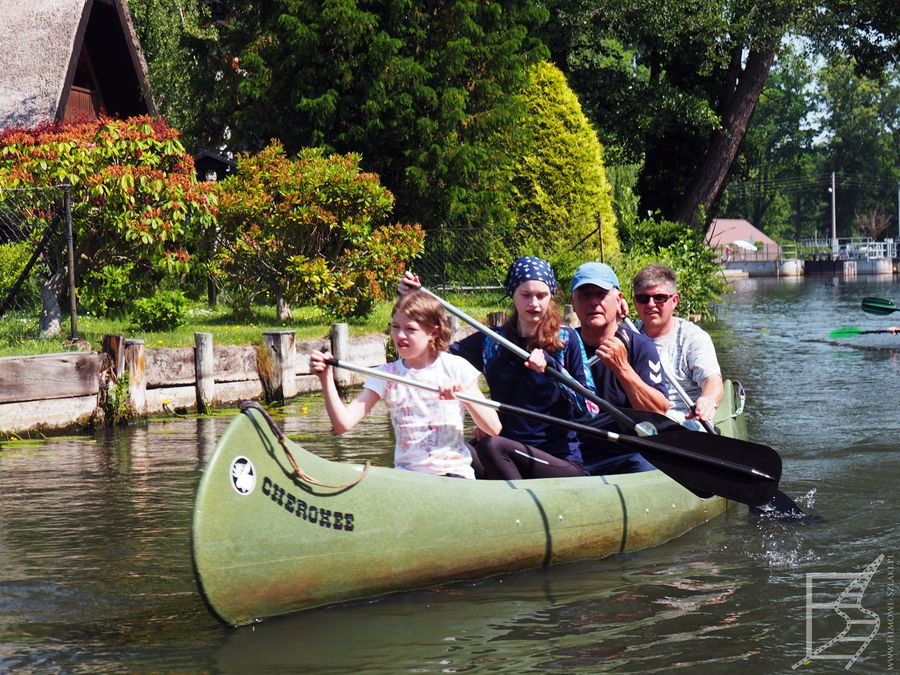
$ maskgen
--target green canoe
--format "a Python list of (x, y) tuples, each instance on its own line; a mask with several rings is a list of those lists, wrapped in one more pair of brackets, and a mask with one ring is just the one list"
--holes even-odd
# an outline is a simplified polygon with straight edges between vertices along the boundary
[[(251, 408), (236, 417), (224, 433), (206, 467), (196, 497), (192, 528), (192, 556), (199, 588), (212, 613), (225, 624), (240, 625), (317, 606), (582, 559), (599, 558), (660, 545), (721, 514), (732, 503), (718, 497), (701, 499), (659, 471), (599, 477), (506, 481), (475, 481), (431, 476), (395, 469), (333, 462), (317, 457), (285, 438), (282, 445), (261, 411)], [(746, 439), (746, 427), (732, 386), (727, 386), (716, 424), (723, 434)]]

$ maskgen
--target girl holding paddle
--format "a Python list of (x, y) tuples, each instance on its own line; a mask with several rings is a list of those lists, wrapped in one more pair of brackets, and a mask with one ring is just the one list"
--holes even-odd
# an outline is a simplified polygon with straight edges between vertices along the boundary
[(463, 411), (467, 409), (481, 432), (490, 437), (499, 433), (501, 428), (497, 412), (484, 406), (455, 400), (453, 391), (461, 391), (472, 397), (484, 399), (477, 385), (479, 371), (463, 359), (446, 352), (451, 334), (443, 306), (425, 293), (411, 293), (397, 300), (392, 311), (391, 336), (400, 358), (379, 368), (388, 373), (438, 387), (439, 394), (373, 377), (366, 379), (362, 392), (348, 405), (342, 401), (332, 375), (332, 367), (326, 361), (334, 357), (329, 353), (313, 352), (310, 356), (310, 369), (320, 378), (327, 411), (335, 431), (339, 435), (350, 430), (367, 415), (378, 400), (383, 400), (390, 414), (395, 436), (394, 462), (396, 467), (430, 474), (474, 479), (473, 455), (464, 438)]
[[(543, 374), (548, 364), (563, 368), (580, 383), (593, 391), (593, 384), (582, 343), (575, 331), (562, 323), (561, 315), (554, 299), (558, 285), (550, 264), (537, 257), (523, 257), (516, 260), (509, 269), (504, 286), (513, 301), (513, 311), (498, 333), (526, 350), (530, 357), (524, 362), (490, 337), (479, 332), (451, 345), (450, 352), (461, 356), (484, 373), (493, 400), (570, 421), (584, 414), (585, 402), (580, 396)], [(501, 410), (502, 436), (479, 438), (476, 450), (486, 479), (506, 479), (584, 476), (579, 440), (576, 433), (556, 425), (508, 414)], [(398, 286), (401, 293), (421, 287), (418, 277), (408, 271)]]

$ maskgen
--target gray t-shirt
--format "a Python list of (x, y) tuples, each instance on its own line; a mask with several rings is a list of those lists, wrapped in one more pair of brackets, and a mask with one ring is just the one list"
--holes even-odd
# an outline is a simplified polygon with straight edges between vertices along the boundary
[[(711, 375), (722, 375), (712, 340), (708, 333), (695, 324), (679, 317), (674, 317), (675, 324), (671, 331), (663, 336), (653, 339), (667, 372), (671, 373), (694, 402), (702, 393), (701, 384)], [(669, 387), (670, 408), (686, 414), (690, 410), (673, 387)], [(643, 325), (639, 322), (638, 326), (643, 333)]]

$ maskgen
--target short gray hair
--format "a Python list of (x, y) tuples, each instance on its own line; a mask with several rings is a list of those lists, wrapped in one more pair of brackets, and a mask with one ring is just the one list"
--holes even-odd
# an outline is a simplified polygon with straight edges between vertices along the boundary
[(641, 269), (635, 277), (633, 283), (633, 290), (636, 292), (652, 286), (663, 285), (669, 286), (671, 293), (677, 292), (677, 283), (676, 276), (673, 270), (667, 266), (662, 264), (650, 264)]

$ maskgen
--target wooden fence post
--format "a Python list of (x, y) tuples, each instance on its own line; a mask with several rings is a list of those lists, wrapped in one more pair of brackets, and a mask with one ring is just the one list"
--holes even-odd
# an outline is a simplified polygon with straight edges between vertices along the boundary
[(145, 344), (143, 340), (133, 339), (125, 339), (124, 361), (125, 369), (128, 374), (128, 384), (129, 408), (137, 415), (142, 415), (146, 413), (146, 377)]
[(213, 343), (213, 337), (211, 333), (195, 332), (195, 350), (194, 355), (196, 386), (197, 413), (204, 414), (210, 412), (215, 398), (215, 363)]
[[(337, 360), (341, 360), (350, 361), (349, 346), (349, 327), (347, 323), (334, 323), (331, 329), (331, 352)], [(351, 383), (351, 371), (340, 368), (333, 369), (335, 382), (339, 389), (343, 390), (349, 387)]]
[(448, 326), (450, 330), (451, 335), (450, 340), (450, 344), (458, 340), (458, 333), (460, 329), (460, 322), (459, 318), (455, 315), (449, 313), (448, 317)]
[(272, 368), (260, 369), (268, 401), (283, 401), (297, 395), (298, 390), (294, 363), (295, 359), (296, 343), (294, 331), (275, 331), (263, 333), (263, 347), (266, 352), (265, 356), (261, 355), (262, 360), (268, 358)]
[(113, 368), (114, 375), (117, 380), (122, 377), (125, 370), (125, 338), (121, 335), (108, 334), (103, 336), (102, 341), (102, 352), (108, 355)]

